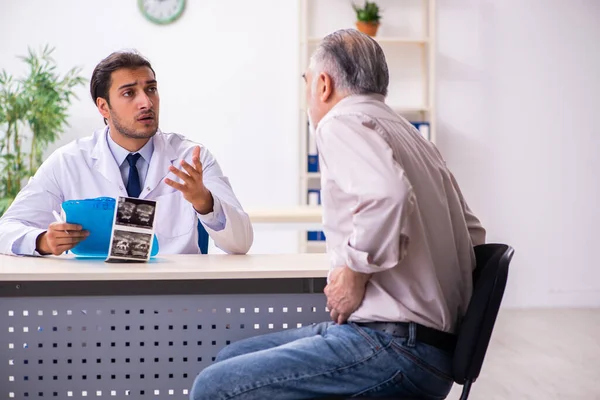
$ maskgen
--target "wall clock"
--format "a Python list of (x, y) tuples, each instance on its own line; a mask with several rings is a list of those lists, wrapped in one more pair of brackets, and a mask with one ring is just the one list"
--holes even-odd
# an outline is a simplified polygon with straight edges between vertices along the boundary
[(186, 0), (138, 0), (138, 6), (143, 16), (150, 21), (154, 23), (163, 25), (171, 23), (177, 20), (183, 13), (185, 6)]

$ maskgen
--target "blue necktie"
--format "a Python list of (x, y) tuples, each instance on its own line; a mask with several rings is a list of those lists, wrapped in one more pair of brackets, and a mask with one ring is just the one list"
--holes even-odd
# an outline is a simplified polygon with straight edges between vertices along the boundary
[(138, 198), (141, 192), (140, 181), (138, 171), (136, 165), (137, 161), (142, 156), (138, 153), (133, 154), (131, 152), (126, 158), (130, 166), (127, 187), (126, 186), (127, 192), (129, 197), (133, 197)]

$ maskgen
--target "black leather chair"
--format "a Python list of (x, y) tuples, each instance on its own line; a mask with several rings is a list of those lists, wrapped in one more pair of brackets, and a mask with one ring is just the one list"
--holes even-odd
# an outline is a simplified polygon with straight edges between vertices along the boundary
[[(453, 377), (455, 382), (463, 386), (460, 400), (466, 400), (469, 395), (471, 386), (479, 376), (502, 300), (507, 280), (509, 265), (515, 252), (513, 248), (504, 244), (485, 244), (475, 247), (476, 265), (473, 275), (473, 292), (468, 308), (457, 333), (458, 337), (453, 360)], [(394, 400), (409, 400), (405, 399), (394, 398)], [(359, 399), (354, 396), (353, 400)]]
[(513, 248), (504, 244), (486, 244), (475, 247), (477, 265), (473, 277), (474, 287), (469, 306), (459, 329), (453, 362), (453, 368), (454, 382), (464, 386), (460, 400), (466, 400), (470, 392), (471, 386), (479, 376), (502, 300), (507, 280), (509, 265), (515, 252)]

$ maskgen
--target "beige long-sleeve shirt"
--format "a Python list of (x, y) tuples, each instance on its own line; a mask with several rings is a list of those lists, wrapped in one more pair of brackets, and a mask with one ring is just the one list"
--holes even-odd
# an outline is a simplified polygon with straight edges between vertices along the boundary
[(377, 321), (411, 321), (448, 332), (454, 332), (458, 321), (465, 313), (472, 291), (472, 272), (475, 265), (473, 246), (485, 242), (485, 230), (467, 205), (455, 180), (435, 146), (421, 136), (411, 124), (388, 107), (380, 95), (355, 95), (343, 99), (320, 122), (315, 133), (320, 160), (324, 232), (332, 269), (344, 266), (363, 273), (372, 273), (363, 302), (349, 320), (358, 322)]

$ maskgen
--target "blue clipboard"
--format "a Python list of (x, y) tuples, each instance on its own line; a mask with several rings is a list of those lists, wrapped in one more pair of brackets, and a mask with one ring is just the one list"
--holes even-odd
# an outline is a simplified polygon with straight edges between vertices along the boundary
[[(89, 236), (69, 251), (75, 255), (81, 257), (106, 258), (109, 253), (109, 249), (115, 211), (116, 201), (114, 198), (106, 197), (98, 197), (98, 198), (78, 200), (69, 200), (62, 203), (62, 209), (66, 222), (81, 225), (83, 229), (90, 232)], [(155, 257), (158, 253), (159, 247), (156, 235), (154, 235), (152, 248), (151, 257)]]

